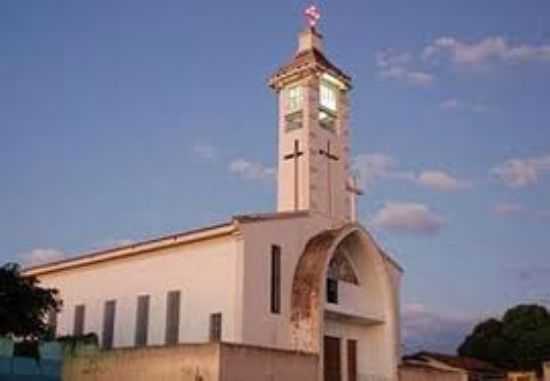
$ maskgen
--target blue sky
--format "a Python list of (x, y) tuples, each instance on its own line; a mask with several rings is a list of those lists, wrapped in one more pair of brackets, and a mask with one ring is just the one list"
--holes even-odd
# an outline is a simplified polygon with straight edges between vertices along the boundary
[[(306, 1), (288, 0), (265, 2), (242, 0), (229, 2), (156, 1), (79, 2), (3, 1), (0, 6), (0, 261), (30, 261), (65, 256), (225, 220), (234, 213), (273, 210), (275, 197), (272, 171), (276, 158), (276, 100), (265, 83), (270, 74), (293, 55)], [(484, 2), (427, 0), (422, 2), (362, 1), (321, 1), (322, 23), (329, 57), (354, 77), (352, 100), (353, 155), (367, 191), (360, 204), (361, 219), (406, 269), (403, 289), (406, 347), (451, 350), (474, 321), (498, 313), (514, 303), (550, 299), (550, 90), (550, 4), (545, 0)]]

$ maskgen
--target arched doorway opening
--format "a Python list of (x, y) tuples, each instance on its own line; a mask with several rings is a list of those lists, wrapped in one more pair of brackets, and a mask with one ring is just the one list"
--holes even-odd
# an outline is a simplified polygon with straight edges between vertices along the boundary
[(325, 231), (312, 238), (308, 243), (299, 261), (293, 280), (291, 307), (291, 328), (290, 337), (295, 350), (319, 353), (321, 361), (320, 379), (327, 381), (354, 381), (364, 376), (374, 376), (382, 379), (391, 379), (398, 350), (399, 332), (397, 313), (397, 298), (388, 268), (388, 260), (378, 248), (368, 233), (359, 224), (350, 224), (338, 229)]

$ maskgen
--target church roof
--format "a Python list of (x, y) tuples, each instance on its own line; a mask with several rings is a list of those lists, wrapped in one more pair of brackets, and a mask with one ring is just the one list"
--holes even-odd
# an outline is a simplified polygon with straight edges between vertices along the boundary
[(468, 372), (485, 373), (502, 373), (503, 371), (499, 368), (485, 361), (469, 357), (461, 356), (456, 356), (445, 354), (430, 352), (420, 352), (415, 354), (403, 357), (403, 360), (408, 364), (421, 364), (429, 366), (429, 360), (434, 360), (450, 367), (463, 370)]
[(260, 214), (246, 214), (234, 216), (231, 221), (225, 223), (213, 225), (155, 238), (112, 248), (96, 251), (78, 256), (34, 266), (24, 269), (24, 275), (41, 275), (45, 274), (117, 259), (125, 258), (157, 250), (202, 240), (216, 238), (232, 234), (238, 231), (238, 223), (246, 223), (308, 216), (310, 212), (304, 211), (298, 211), (296, 212), (268, 213)]
[(404, 268), (391, 256), (384, 250), (375, 242), (377, 248), (383, 257), (389, 262), (402, 273), (404, 272)]
[(322, 52), (314, 48), (299, 52), (295, 55), (292, 61), (278, 70), (272, 77), (269, 84), (273, 87), (274, 85), (280, 81), (288, 77), (292, 77), (302, 72), (310, 70), (316, 70), (327, 71), (344, 82), (347, 86), (351, 87), (351, 77), (329, 61)]
[[(203, 240), (216, 238), (233, 234), (239, 231), (238, 224), (252, 223), (285, 219), (299, 218), (310, 216), (310, 211), (297, 211), (266, 213), (248, 214), (236, 215), (228, 222), (159, 237), (130, 244), (102, 250), (96, 251), (78, 256), (25, 268), (23, 274), (33, 276), (56, 272), (103, 262), (113, 260), (139, 255), (161, 249), (169, 248), (183, 244), (191, 243)], [(403, 272), (403, 268), (390, 256), (377, 245), (378, 249), (382, 255), (387, 260), (400, 271)]]
[(309, 211), (302, 211), (276, 212), (270, 213), (248, 214), (234, 216), (233, 219), (237, 221), (242, 223), (257, 222), (273, 220), (293, 218), (301, 217), (305, 217), (310, 215)]
[(231, 234), (237, 230), (235, 224), (229, 222), (186, 231), (116, 247), (92, 252), (82, 255), (61, 260), (29, 267), (24, 269), (24, 275), (40, 275), (68, 269), (132, 256), (149, 252), (160, 249), (176, 246), (181, 244), (195, 242), (201, 240), (215, 238)]

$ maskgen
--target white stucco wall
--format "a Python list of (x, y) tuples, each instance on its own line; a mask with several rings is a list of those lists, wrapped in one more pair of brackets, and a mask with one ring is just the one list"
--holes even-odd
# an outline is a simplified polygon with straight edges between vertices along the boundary
[(402, 343), (401, 320), (401, 287), (403, 274), (402, 270), (397, 269), (388, 259), (385, 263), (386, 270), (388, 274), (392, 292), (393, 304), (389, 310), (387, 320), (390, 326), (390, 334), (393, 340), (394, 352), (394, 361), (400, 365), (402, 356), (402, 349), (401, 345)]
[[(252, 223), (242, 224), (240, 228), (243, 238), (245, 252), (244, 257), (243, 304), (243, 343), (253, 345), (265, 345), (271, 347), (290, 349), (289, 325), (290, 319), (290, 307), (292, 283), (297, 263), (304, 250), (306, 244), (310, 238), (329, 226), (328, 221), (322, 217), (314, 215), (284, 219), (278, 219)], [(271, 244), (281, 245), (282, 253), (281, 294), (281, 314), (271, 314), (270, 306)]]
[[(379, 298), (377, 298), (375, 293), (369, 290), (368, 285), (360, 286), (344, 282), (338, 282), (338, 304), (326, 303), (325, 308), (326, 310), (348, 315), (360, 317), (368, 319), (383, 321), (385, 317)], [(374, 294), (373, 297), (369, 298), (369, 294)]]
[(342, 381), (347, 381), (347, 340), (357, 340), (357, 368), (359, 381), (374, 379), (389, 380), (391, 372), (388, 368), (392, 368), (393, 364), (389, 363), (384, 351), (380, 344), (380, 338), (384, 333), (383, 326), (362, 326), (328, 319), (325, 322), (325, 329), (326, 335), (341, 338), (341, 351)]
[[(243, 342), (252, 345), (263, 345), (287, 349), (291, 348), (289, 328), (292, 284), (297, 264), (309, 239), (330, 226), (330, 220), (325, 219), (322, 215), (312, 214), (311, 216), (249, 223), (240, 225), (244, 241), (243, 326)], [(326, 304), (326, 310), (384, 322), (378, 325), (344, 321), (326, 320), (324, 330), (325, 334), (332, 334), (343, 339), (358, 339), (358, 359), (359, 373), (365, 376), (375, 375), (384, 379), (396, 379), (400, 345), (399, 292), (401, 273), (391, 265), (378, 253), (376, 261), (373, 254), (365, 255), (352, 259), (357, 261), (356, 265), (365, 269), (360, 275), (361, 287), (339, 282), (339, 303), (336, 305)], [(272, 243), (282, 247), (282, 278), (281, 282), (282, 306), (281, 314), (273, 314), (270, 310), (270, 256)], [(341, 364), (346, 365), (344, 356)]]
[[(197, 343), (209, 341), (209, 314), (221, 312), (223, 316), (223, 341), (291, 350), (290, 333), (291, 292), (297, 264), (307, 243), (313, 236), (331, 227), (332, 221), (320, 214), (300, 213), (289, 217), (236, 222), (237, 232), (217, 238), (212, 238), (104, 262), (39, 276), (45, 285), (59, 289), (64, 302), (64, 308), (58, 319), (58, 335), (72, 334), (75, 305), (82, 304), (86, 306), (85, 332), (96, 332), (101, 339), (104, 304), (107, 300), (117, 300), (114, 342), (115, 347), (134, 346), (137, 300), (138, 295), (150, 294), (150, 308), (148, 345), (164, 344), (166, 315), (166, 296), (169, 291), (181, 290), (180, 343)], [(357, 252), (349, 257), (358, 269), (360, 287), (340, 282), (339, 305), (328, 305), (327, 310), (339, 313), (344, 319), (327, 319), (323, 334), (341, 336), (343, 344), (347, 338), (358, 340), (358, 365), (360, 374), (381, 376), (392, 380), (399, 360), (399, 287), (401, 273), (378, 253), (374, 254), (373, 244), (368, 244), (369, 253)], [(282, 248), (281, 299), (281, 314), (272, 313), (270, 307), (271, 285), (271, 247), (274, 243)], [(365, 318), (360, 322), (346, 320), (345, 316)]]
[[(349, 258), (353, 262), (359, 281), (358, 286), (343, 282), (339, 282), (339, 299), (338, 304), (326, 304), (326, 310), (330, 313), (335, 312), (340, 315), (358, 317), (355, 321), (334, 317), (330, 317), (325, 320), (325, 331), (327, 335), (342, 338), (342, 364), (346, 362), (345, 341), (352, 339), (358, 341), (358, 380), (380, 379), (393, 380), (397, 379), (397, 365), (400, 360), (400, 330), (399, 307), (399, 292), (401, 272), (380, 253), (371, 237), (363, 236), (363, 242), (359, 246), (355, 241), (350, 247)], [(345, 374), (343, 380), (347, 379)]]
[(85, 332), (96, 332), (101, 339), (104, 303), (108, 300), (116, 300), (116, 314), (114, 336), (114, 347), (134, 346), (134, 342), (137, 300), (138, 295), (150, 295), (150, 302), (148, 344), (163, 344), (165, 339), (166, 307), (167, 292), (177, 290), (181, 291), (180, 320), (180, 342), (195, 343), (206, 342), (209, 338), (209, 314), (219, 312), (223, 313), (222, 337), (224, 341), (239, 341), (241, 319), (237, 314), (239, 310), (236, 301), (241, 300), (239, 286), (241, 258), (240, 242), (235, 237), (227, 236), (197, 242), (130, 257), (40, 276), (40, 280), (47, 286), (58, 288), (64, 303), (63, 309), (58, 318), (58, 335), (73, 334), (74, 306), (83, 303), (86, 307)]

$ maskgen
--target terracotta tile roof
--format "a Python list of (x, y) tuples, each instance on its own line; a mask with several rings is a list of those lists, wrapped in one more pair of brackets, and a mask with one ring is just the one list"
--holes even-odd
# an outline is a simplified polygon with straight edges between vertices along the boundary
[(456, 373), (456, 371), (447, 369), (438, 369), (428, 365), (429, 364), (411, 363), (404, 363), (399, 366), (399, 369), (419, 369), (432, 371), (436, 372), (451, 373)]
[(439, 353), (427, 352), (420, 352), (403, 358), (404, 361), (415, 361), (426, 362), (430, 359), (440, 362), (448, 366), (464, 370), (469, 372), (486, 373), (505, 373), (505, 371), (485, 361), (469, 357), (448, 355)]
[(271, 78), (270, 84), (272, 85), (280, 79), (299, 71), (310, 69), (315, 69), (319, 67), (324, 69), (336, 76), (349, 86), (351, 87), (351, 77), (328, 60), (323, 53), (316, 49), (311, 49), (297, 53), (290, 63), (280, 68)]

